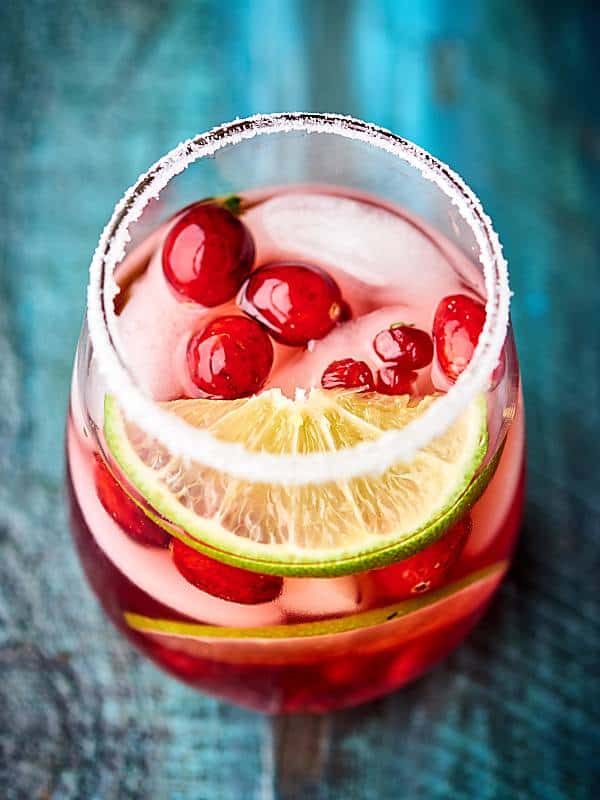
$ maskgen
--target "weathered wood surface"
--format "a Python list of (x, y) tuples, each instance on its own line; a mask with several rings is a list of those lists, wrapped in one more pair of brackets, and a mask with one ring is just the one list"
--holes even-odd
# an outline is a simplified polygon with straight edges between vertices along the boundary
[[(599, 15), (597, 3), (521, 0), (386, 2), (281, 0), (83, 3), (12, 0), (0, 8), (0, 546), (0, 795), (8, 800), (132, 799), (217, 800), (292, 798), (411, 800), (415, 798), (582, 800), (598, 796), (600, 725), (598, 684), (599, 660), (600, 420), (600, 264), (600, 103)], [(104, 619), (82, 578), (69, 538), (62, 501), (62, 428), (71, 361), (83, 309), (86, 268), (100, 230), (118, 196), (151, 161), (187, 135), (238, 115), (280, 109), (329, 110), (356, 114), (414, 139), (456, 167), (480, 194), (502, 235), (513, 272), (514, 310), (529, 416), (529, 489), (525, 527), (513, 570), (481, 626), (463, 647), (442, 666), (410, 688), (365, 708), (314, 719), (269, 720), (201, 696), (166, 678), (133, 652)]]

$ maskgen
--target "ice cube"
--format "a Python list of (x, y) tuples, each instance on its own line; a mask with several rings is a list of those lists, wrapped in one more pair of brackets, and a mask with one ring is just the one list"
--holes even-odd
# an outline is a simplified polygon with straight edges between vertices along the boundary
[(176, 297), (167, 284), (161, 265), (160, 249), (155, 252), (145, 273), (132, 284), (129, 298), (118, 319), (119, 334), (129, 369), (141, 387), (156, 400), (168, 400), (189, 392), (189, 387), (184, 388), (184, 349), (181, 344), (185, 337), (196, 328), (206, 310), (200, 305), (183, 302)]
[(282, 594), (278, 601), (281, 607), (289, 614), (307, 617), (322, 617), (360, 610), (363, 602), (362, 594), (358, 580), (352, 576), (331, 578), (286, 578)]
[(447, 242), (436, 243), (431, 230), (426, 230), (423, 223), (364, 201), (325, 194), (291, 192), (277, 196), (250, 210), (244, 217), (257, 242), (259, 263), (284, 259), (297, 259), (318, 265), (332, 273), (351, 302), (353, 296), (361, 302), (366, 292), (372, 308), (385, 303), (403, 302), (430, 305), (437, 299), (457, 290), (457, 274), (452, 265), (459, 258), (462, 273), (465, 268), (464, 260), (474, 280), (478, 280), (478, 269)]

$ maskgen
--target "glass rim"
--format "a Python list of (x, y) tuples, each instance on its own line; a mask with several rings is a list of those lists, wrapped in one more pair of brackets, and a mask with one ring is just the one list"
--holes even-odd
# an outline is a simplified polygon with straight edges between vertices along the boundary
[[(87, 317), (89, 333), (98, 367), (110, 393), (114, 394), (126, 418), (160, 441), (172, 454), (238, 478), (254, 482), (296, 485), (335, 482), (383, 472), (394, 464), (408, 461), (434, 438), (442, 434), (489, 384), (489, 378), (498, 362), (508, 328), (510, 295), (507, 264), (497, 235), (475, 194), (451, 168), (413, 143), (375, 125), (342, 115), (298, 112), (257, 115), (221, 125), (181, 143), (151, 166), (121, 198), (102, 234), (91, 263), (87, 297)], [(470, 363), (451, 388), (420, 416), (402, 429), (385, 431), (378, 439), (333, 452), (283, 455), (249, 451), (243, 444), (221, 441), (205, 430), (195, 429), (157, 404), (136, 383), (123, 358), (113, 301), (119, 290), (112, 273), (125, 256), (130, 224), (138, 220), (151, 199), (156, 199), (170, 181), (198, 159), (213, 155), (221, 149), (261, 135), (290, 132), (331, 134), (366, 143), (403, 160), (444, 193), (471, 230), (479, 249), (487, 296), (485, 324)]]

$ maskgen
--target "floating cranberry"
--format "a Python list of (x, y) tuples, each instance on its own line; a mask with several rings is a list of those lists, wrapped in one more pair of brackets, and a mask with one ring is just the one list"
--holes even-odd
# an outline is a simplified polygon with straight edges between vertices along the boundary
[(456, 380), (470, 362), (485, 322), (485, 309), (482, 304), (465, 295), (453, 295), (445, 298), (441, 301), (436, 309), (433, 326), (433, 333), (437, 358), (440, 365), (446, 376), (452, 380)]
[(418, 376), (416, 372), (404, 370), (396, 365), (384, 366), (378, 371), (377, 376), (376, 390), (380, 393), (390, 395), (403, 395), (412, 393), (413, 385)]
[(342, 299), (340, 290), (336, 283), (327, 273), (315, 267), (289, 263), (278, 263), (259, 268), (252, 273), (243, 287), (239, 300), (240, 309), (264, 325), (275, 340), (285, 345), (304, 346), (311, 340), (321, 339), (331, 331), (342, 315)]
[(267, 380), (273, 361), (273, 347), (269, 337), (258, 323), (248, 317), (231, 315), (216, 318), (189, 340), (186, 355), (189, 374), (192, 381), (204, 397), (220, 399), (235, 399), (251, 395), (259, 391)]
[(378, 356), (385, 362), (392, 362), (405, 370), (417, 370), (428, 366), (433, 358), (433, 343), (431, 337), (424, 331), (402, 323), (393, 325), (388, 329), (380, 331), (373, 340), (373, 346)]
[(172, 554), (174, 563), (179, 572), (189, 583), (214, 596), (233, 602), (253, 605), (274, 600), (282, 592), (283, 578), (276, 576), (256, 573), (222, 563), (186, 545), (174, 537), (172, 544)]
[(350, 358), (334, 361), (324, 370), (321, 380), (322, 387), (326, 389), (346, 389), (359, 388), (369, 391), (374, 391), (374, 380), (370, 367), (363, 361), (358, 361)]
[(447, 531), (440, 539), (414, 555), (395, 564), (376, 570), (371, 573), (379, 586), (385, 590), (389, 596), (395, 599), (405, 599), (440, 587), (460, 556), (472, 529), (471, 515), (466, 514)]
[(128, 496), (115, 479), (102, 459), (96, 455), (94, 470), (95, 482), (99, 500), (106, 511), (130, 538), (143, 545), (159, 547), (167, 547), (170, 540), (169, 534), (151, 520), (133, 500)]
[(209, 307), (216, 306), (233, 298), (252, 268), (255, 252), (253, 238), (243, 222), (226, 209), (214, 204), (203, 203), (192, 206), (172, 227), (165, 240), (162, 253), (162, 266), (166, 278), (175, 291), (184, 298)]

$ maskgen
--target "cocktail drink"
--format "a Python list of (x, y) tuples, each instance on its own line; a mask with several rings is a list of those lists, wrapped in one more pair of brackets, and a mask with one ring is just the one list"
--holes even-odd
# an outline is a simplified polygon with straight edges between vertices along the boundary
[(127, 193), (104, 232), (92, 264), (86, 324), (77, 351), (67, 431), (68, 481), (74, 536), (88, 579), (113, 622), (133, 643), (167, 671), (195, 687), (263, 711), (323, 710), (358, 703), (392, 690), (419, 676), (455, 647), (478, 620), (507, 569), (521, 515), (524, 477), (524, 429), (515, 346), (509, 324), (507, 275), (497, 238), (474, 196), (450, 170), (413, 145), (358, 121), (322, 115), (277, 115), (235, 122), (184, 144), (160, 161)]

